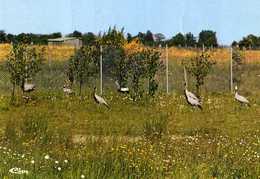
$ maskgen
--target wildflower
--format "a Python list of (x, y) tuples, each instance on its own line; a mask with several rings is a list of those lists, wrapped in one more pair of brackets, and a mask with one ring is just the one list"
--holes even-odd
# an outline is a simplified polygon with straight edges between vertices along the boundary
[(45, 155), (45, 157), (43, 157), (47, 160), (51, 158), (50, 157), (49, 155)]
[(64, 160), (64, 163), (68, 163), (68, 160)]
[(81, 179), (84, 179), (85, 177), (86, 176), (82, 174), (81, 177)]
[(59, 170), (57, 171), (61, 171), (61, 167), (56, 168)]
[(13, 167), (15, 168), (11, 168), (9, 171), (10, 173), (15, 174), (28, 174), (29, 173), (28, 170), (22, 170), (21, 168)]
[(56, 161), (55, 160), (55, 164), (58, 164), (60, 162)]
[(31, 164), (34, 164), (36, 162), (33, 160), (31, 160)]

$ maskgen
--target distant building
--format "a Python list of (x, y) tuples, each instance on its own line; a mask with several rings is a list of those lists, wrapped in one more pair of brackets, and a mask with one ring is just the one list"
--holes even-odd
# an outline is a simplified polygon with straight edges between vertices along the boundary
[(65, 45), (76, 46), (74, 47), (78, 48), (82, 46), (82, 40), (78, 38), (72, 37), (60, 37), (62, 38), (48, 39), (48, 45)]

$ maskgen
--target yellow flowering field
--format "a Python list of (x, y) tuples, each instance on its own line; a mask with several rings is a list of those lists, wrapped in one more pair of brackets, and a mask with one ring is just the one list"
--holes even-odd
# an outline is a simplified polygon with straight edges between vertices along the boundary
[[(73, 55), (75, 49), (71, 46), (37, 46), (37, 48), (45, 48), (46, 52), (46, 58), (49, 60), (61, 61), (66, 60), (72, 55)], [(188, 49), (181, 48), (171, 47), (168, 52), (169, 54), (169, 59), (175, 60), (178, 59), (182, 59), (189, 58), (193, 57), (200, 52), (202, 52), (200, 50)], [(218, 49), (210, 50), (209, 52), (212, 58), (213, 59), (217, 61), (228, 61), (230, 58), (230, 49), (224, 48), (226, 49)], [(246, 61), (247, 62), (259, 62), (260, 60), (260, 50), (245, 50), (247, 51), (243, 51)], [(124, 48), (125, 48), (127, 53), (132, 53), (136, 51), (141, 50), (146, 47), (141, 45), (138, 41), (134, 40), (133, 42), (125, 44)], [(1, 61), (5, 60), (8, 55), (10, 51), (11, 45), (9, 44), (0, 44), (0, 61)], [(162, 57), (164, 60), (165, 56), (165, 49), (161, 49)]]

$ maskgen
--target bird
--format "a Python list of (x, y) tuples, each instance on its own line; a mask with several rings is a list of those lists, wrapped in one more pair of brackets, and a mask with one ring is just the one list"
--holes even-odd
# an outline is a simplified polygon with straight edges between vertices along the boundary
[(35, 84), (32, 83), (28, 83), (27, 80), (26, 80), (23, 86), (23, 91), (28, 93), (34, 91), (36, 87)]
[(125, 93), (129, 93), (129, 88), (127, 87), (121, 87), (118, 81), (115, 81), (115, 83), (117, 87), (118, 92)]
[(187, 86), (188, 86), (187, 83), (187, 79), (186, 70), (184, 66), (184, 76), (185, 84), (184, 82), (185, 86), (185, 90), (184, 91), (187, 102), (192, 106), (196, 106), (202, 110), (202, 104), (198, 97), (194, 94), (192, 92), (188, 91)]
[(239, 87), (235, 86), (235, 100), (236, 100), (242, 104), (246, 104), (246, 105), (250, 106), (250, 103), (249, 102), (245, 97), (238, 94), (238, 88)]
[(94, 90), (93, 95), (94, 99), (96, 102), (96, 103), (105, 105), (107, 108), (110, 108), (108, 104), (105, 100), (103, 100), (105, 99), (100, 96), (96, 94), (96, 87), (94, 87)]
[(63, 86), (63, 91), (66, 95), (70, 95), (74, 94), (74, 92), (71, 88), (66, 85)]

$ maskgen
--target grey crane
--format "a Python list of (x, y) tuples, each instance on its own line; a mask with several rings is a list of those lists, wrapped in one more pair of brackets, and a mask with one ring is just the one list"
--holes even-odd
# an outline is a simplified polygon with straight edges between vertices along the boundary
[(186, 68), (184, 66), (184, 77), (185, 85), (185, 89), (184, 91), (187, 102), (192, 106), (196, 106), (202, 110), (202, 104), (198, 97), (196, 95), (189, 91), (188, 91), (187, 87), (188, 88), (187, 76), (186, 72)]
[(246, 105), (250, 106), (250, 103), (249, 102), (245, 97), (238, 94), (238, 88), (239, 87), (235, 86), (235, 100), (236, 100), (242, 104), (246, 104)]
[(100, 96), (96, 94), (96, 87), (94, 87), (93, 97), (96, 102), (96, 103), (105, 105), (107, 108), (110, 108), (108, 104), (105, 100), (103, 100), (105, 99)]
[(129, 88), (127, 87), (121, 87), (118, 81), (116, 79), (115, 83), (117, 87), (118, 92), (125, 93), (129, 93)]
[(23, 83), (23, 92), (27, 92), (28, 93), (34, 91), (36, 87), (35, 84), (31, 83), (28, 83), (26, 78), (24, 85)]
[(63, 87), (63, 91), (66, 95), (70, 95), (74, 94), (74, 91), (71, 89), (72, 88), (67, 85), (64, 85)]

